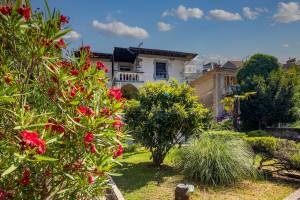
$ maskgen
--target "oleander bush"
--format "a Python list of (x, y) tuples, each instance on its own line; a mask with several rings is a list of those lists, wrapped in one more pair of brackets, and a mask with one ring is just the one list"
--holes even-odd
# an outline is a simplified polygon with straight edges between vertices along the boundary
[(176, 150), (173, 161), (180, 171), (188, 178), (204, 185), (226, 185), (236, 183), (247, 178), (251, 178), (256, 176), (256, 170), (253, 164), (253, 155), (248, 145), (242, 140), (237, 137), (223, 137), (224, 135), (219, 137), (208, 134), (203, 134), (200, 138), (191, 140), (188, 145)]
[(122, 154), (123, 123), (120, 114), (124, 105), (120, 90), (114, 88), (108, 89), (105, 73), (107, 69), (102, 62), (91, 63), (90, 50), (88, 46), (81, 48), (78, 58), (64, 50), (67, 46), (62, 37), (71, 31), (66, 27), (69, 19), (56, 10), (52, 11), (47, 7), (45, 12), (38, 11), (33, 12), (29, 4), (21, 5), (21, 0), (17, 0), (13, 7), (9, 5), (1, 5), (0, 10), (0, 147), (0, 199), (88, 199), (100, 197), (108, 186), (108, 179), (113, 167), (117, 164), (116, 158)]

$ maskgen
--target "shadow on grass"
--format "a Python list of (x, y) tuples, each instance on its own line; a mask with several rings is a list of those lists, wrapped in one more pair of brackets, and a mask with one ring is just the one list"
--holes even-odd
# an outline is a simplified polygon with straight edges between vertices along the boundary
[(159, 185), (164, 182), (164, 178), (173, 176), (177, 175), (176, 171), (171, 167), (166, 165), (163, 165), (159, 168), (152, 165), (152, 163), (148, 162), (142, 162), (137, 164), (131, 163), (123, 163), (122, 169), (118, 170), (118, 174), (119, 173), (123, 175), (114, 177), (114, 180), (120, 189), (125, 192), (131, 192), (139, 189), (143, 187), (149, 183), (149, 182), (153, 182), (157, 185)]

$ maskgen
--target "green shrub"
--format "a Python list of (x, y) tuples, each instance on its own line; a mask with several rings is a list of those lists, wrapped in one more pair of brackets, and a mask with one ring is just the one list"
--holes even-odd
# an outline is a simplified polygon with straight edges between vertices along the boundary
[(231, 119), (226, 119), (224, 120), (219, 122), (215, 122), (215, 120), (212, 124), (211, 130), (212, 129), (217, 131), (226, 130), (233, 130), (233, 120)]
[(260, 137), (267, 136), (271, 136), (267, 131), (261, 130), (256, 130), (254, 131), (248, 132), (247, 133), (246, 132), (247, 136), (252, 137)]
[(198, 139), (192, 140), (189, 145), (177, 150), (174, 155), (173, 160), (174, 163), (183, 174), (188, 178), (206, 185), (226, 185), (238, 182), (243, 179), (252, 177), (257, 173), (253, 165), (253, 154), (244, 141), (238, 138), (212, 137), (208, 134), (205, 134)]
[(290, 140), (276, 138), (274, 137), (245, 137), (244, 139), (246, 140), (251, 147), (254, 153), (260, 155), (262, 158), (260, 162), (259, 168), (262, 168), (264, 166), (264, 162), (271, 161), (272, 159), (273, 163), (272, 165), (278, 169), (293, 169), (293, 163), (292, 159), (295, 155), (295, 161), (294, 161), (296, 164), (296, 154), (300, 152), (299, 151), (295, 142)]
[(151, 152), (153, 164), (157, 166), (161, 165), (169, 151), (183, 140), (188, 138), (197, 131), (208, 128), (210, 124), (211, 119), (209, 110), (199, 103), (197, 97), (193, 95), (193, 90), (188, 84), (180, 84), (177, 80), (172, 80), (168, 82), (163, 81), (154, 83), (147, 83), (139, 89), (139, 94), (137, 99), (130, 102), (126, 111), (126, 123), (132, 134), (135, 139)]
[(219, 137), (217, 138), (221, 137), (225, 139), (228, 138), (226, 139), (238, 138), (242, 138), (246, 136), (246, 134), (239, 132), (232, 131), (228, 130), (216, 131), (218, 130), (212, 130), (205, 133), (211, 136), (209, 137)]

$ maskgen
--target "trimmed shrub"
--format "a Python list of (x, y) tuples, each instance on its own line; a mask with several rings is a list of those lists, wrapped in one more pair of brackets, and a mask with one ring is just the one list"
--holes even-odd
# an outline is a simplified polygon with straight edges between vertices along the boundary
[(262, 158), (259, 165), (259, 169), (263, 167), (265, 162), (268, 161), (274, 161), (273, 164), (267, 164), (273, 166), (277, 168), (277, 170), (284, 169), (290, 169), (294, 168), (293, 165), (292, 160), (294, 156), (295, 158), (294, 164), (295, 162), (296, 164), (297, 156), (295, 155), (299, 154), (299, 150), (295, 142), (290, 140), (276, 138), (274, 137), (245, 137), (244, 139), (246, 140), (251, 147), (254, 153), (260, 155)]
[(225, 185), (232, 184), (247, 178), (253, 177), (256, 175), (256, 171), (253, 165), (253, 154), (244, 141), (238, 138), (211, 137), (209, 134), (205, 134), (198, 139), (192, 140), (189, 145), (177, 150), (174, 154), (173, 162), (186, 177), (205, 185)]

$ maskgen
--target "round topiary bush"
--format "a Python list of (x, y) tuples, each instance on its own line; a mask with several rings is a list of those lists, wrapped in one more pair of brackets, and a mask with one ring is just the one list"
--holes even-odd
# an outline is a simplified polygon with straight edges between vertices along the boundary
[(226, 185), (235, 183), (246, 178), (254, 177), (256, 173), (255, 167), (253, 165), (253, 155), (244, 141), (238, 138), (212, 137), (206, 133), (198, 139), (194, 139), (186, 146), (176, 151), (173, 161), (174, 163), (187, 178), (205, 185)]

